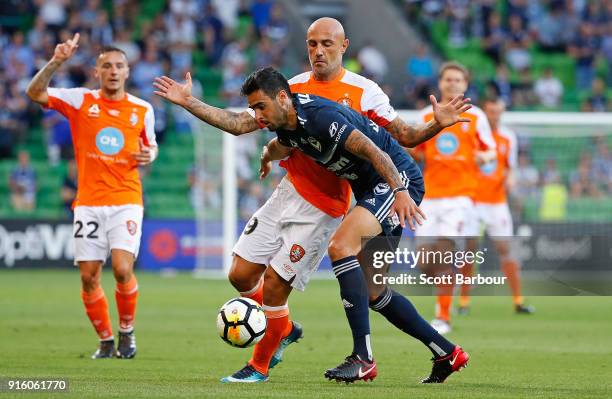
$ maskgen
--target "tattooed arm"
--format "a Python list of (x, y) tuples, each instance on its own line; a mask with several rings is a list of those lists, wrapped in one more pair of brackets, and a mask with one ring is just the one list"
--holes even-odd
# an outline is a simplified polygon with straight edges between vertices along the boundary
[(415, 229), (414, 220), (420, 225), (425, 216), (412, 199), (402, 181), (398, 171), (388, 154), (383, 151), (379, 148), (366, 136), (358, 130), (353, 130), (347, 138), (343, 148), (361, 158), (371, 163), (380, 176), (388, 183), (394, 194), (395, 200), (389, 212), (391, 215), (395, 214), (399, 217), (400, 225), (404, 228), (406, 219), (411, 229)]
[(58, 44), (55, 48), (53, 57), (51, 59), (33, 78), (26, 89), (26, 93), (30, 99), (44, 106), (48, 106), (48, 98), (47, 89), (53, 75), (61, 65), (73, 55), (78, 47), (79, 33), (75, 33), (72, 39), (70, 39), (63, 43)]
[(438, 104), (434, 96), (429, 96), (433, 107), (434, 117), (429, 123), (414, 126), (410, 126), (399, 117), (390, 122), (385, 128), (402, 146), (412, 148), (430, 139), (440, 132), (441, 130), (458, 122), (470, 122), (469, 119), (460, 117), (460, 114), (472, 107), (469, 103), (470, 99), (459, 95), (454, 98), (446, 104), (442, 105)]
[(199, 100), (191, 95), (192, 81), (190, 73), (188, 71), (185, 83), (181, 84), (168, 77), (164, 76), (155, 78), (153, 85), (158, 89), (155, 94), (184, 108), (199, 119), (209, 124), (233, 135), (239, 135), (252, 132), (260, 128), (255, 119), (247, 111), (238, 113), (221, 109), (207, 104)]
[(402, 180), (398, 171), (388, 154), (383, 151), (379, 148), (366, 136), (360, 131), (355, 129), (348, 136), (344, 145), (345, 149), (358, 157), (371, 163), (374, 168), (378, 173), (389, 185), (392, 190), (403, 186)]

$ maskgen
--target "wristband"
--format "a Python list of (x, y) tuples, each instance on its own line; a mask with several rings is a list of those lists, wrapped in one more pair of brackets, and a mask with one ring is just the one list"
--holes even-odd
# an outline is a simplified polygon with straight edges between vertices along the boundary
[(407, 191), (407, 188), (403, 186), (399, 186), (401, 187), (398, 187), (392, 191), (394, 197), (398, 192), (404, 191)]

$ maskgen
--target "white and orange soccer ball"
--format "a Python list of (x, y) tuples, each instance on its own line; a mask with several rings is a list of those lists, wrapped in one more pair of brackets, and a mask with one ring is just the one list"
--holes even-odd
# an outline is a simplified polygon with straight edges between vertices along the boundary
[(246, 348), (255, 344), (261, 340), (265, 334), (267, 323), (264, 311), (260, 305), (255, 301), (247, 298), (233, 298), (225, 303), (219, 311), (217, 318), (217, 329), (220, 336), (225, 342), (234, 347)]

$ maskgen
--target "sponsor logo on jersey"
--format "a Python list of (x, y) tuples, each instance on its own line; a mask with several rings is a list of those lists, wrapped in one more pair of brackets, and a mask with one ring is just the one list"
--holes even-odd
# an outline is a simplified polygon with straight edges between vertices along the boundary
[(452, 155), (457, 151), (459, 147), (459, 143), (458, 139), (454, 133), (446, 132), (439, 135), (435, 141), (436, 147), (441, 154), (446, 155)]
[(108, 112), (108, 114), (114, 117), (118, 117), (120, 113), (120, 111), (118, 110), (113, 109), (109, 109)]
[(298, 143), (292, 139), (289, 139), (290, 145), (293, 147), (298, 147)]
[(128, 220), (126, 223), (127, 229), (130, 235), (134, 236), (137, 233), (138, 225), (135, 221), (131, 220)]
[(470, 127), (470, 122), (463, 122), (461, 125), (461, 127), (464, 132), (468, 132)]
[(370, 199), (366, 199), (365, 202), (373, 206), (377, 205), (376, 204), (376, 202), (375, 198), (368, 198)]
[(295, 270), (289, 265), (287, 264), (283, 264), (283, 270), (288, 274), (292, 275), (296, 274)]
[(99, 117), (100, 115), (100, 110), (98, 104), (93, 103), (88, 109), (88, 116), (91, 117)]
[(106, 155), (115, 155), (120, 152), (123, 148), (125, 144), (125, 140), (123, 135), (121, 131), (114, 127), (106, 127), (99, 131), (96, 137), (96, 145), (99, 151)]
[(375, 186), (374, 190), (373, 190), (375, 195), (383, 195), (387, 193), (390, 189), (390, 186), (386, 183), (380, 183)]
[(295, 263), (302, 259), (305, 254), (305, 249), (304, 251), (303, 247), (297, 244), (293, 244), (290, 250), (290, 258), (291, 262)]
[(330, 137), (332, 137), (333, 138), (336, 134), (338, 130), (338, 123), (334, 121), (334, 123), (333, 121), (329, 127), (329, 129)]
[(331, 171), (332, 172), (338, 172), (346, 167), (350, 164), (350, 160), (342, 156), (341, 158), (332, 164), (327, 166), (327, 169)]
[(336, 136), (335, 140), (336, 144), (340, 139), (342, 136), (342, 134), (345, 130), (347, 126), (345, 123), (340, 129), (337, 136)]
[(258, 220), (257, 217), (253, 217), (246, 226), (244, 230), (244, 234), (247, 235), (251, 234), (256, 228), (258, 224)]

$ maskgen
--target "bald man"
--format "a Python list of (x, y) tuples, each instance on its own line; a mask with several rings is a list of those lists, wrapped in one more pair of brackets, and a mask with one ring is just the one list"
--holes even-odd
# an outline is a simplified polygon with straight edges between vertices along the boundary
[[(271, 161), (283, 159), (280, 165), (287, 170), (287, 174), (270, 198), (252, 217), (233, 250), (234, 255), (229, 280), (242, 296), (261, 302), (268, 319), (267, 335), (255, 346), (253, 356), (246, 366), (232, 375), (224, 378), (222, 382), (258, 382), (268, 380), (268, 370), (279, 363), (287, 346), (301, 338), (303, 330), (298, 323), (290, 321), (287, 299), (293, 288), (303, 291), (311, 275), (317, 268), (326, 250), (335, 251), (337, 244), (329, 239), (350, 207), (351, 192), (349, 184), (298, 151), (287, 151), (273, 139), (262, 152), (260, 176), (264, 178), (271, 169)], [(411, 147), (424, 142), (445, 127), (460, 121), (459, 114), (471, 106), (461, 95), (441, 106), (431, 97), (436, 117), (426, 125), (410, 127), (398, 117), (387, 97), (377, 84), (342, 67), (342, 57), (349, 45), (341, 24), (333, 18), (322, 18), (311, 24), (307, 34), (307, 48), (312, 70), (290, 79), (291, 92), (318, 95), (343, 104), (367, 116), (375, 124), (386, 128), (401, 145)], [(468, 355), (457, 346), (444, 339), (421, 318), (410, 301), (386, 287), (368, 283), (358, 261), (355, 265), (342, 265), (334, 270), (339, 282), (341, 293), (354, 290), (354, 286), (364, 287), (362, 295), (366, 303), (351, 303), (343, 296), (342, 300), (353, 335), (353, 353), (337, 367), (325, 371), (326, 378), (349, 382), (372, 379), (378, 374), (372, 356), (367, 316), (368, 298), (370, 307), (382, 314), (397, 327), (423, 342), (434, 355), (434, 366), (431, 375), (422, 382), (442, 382), (454, 371), (458, 370), (467, 363)], [(237, 113), (213, 107), (191, 96), (191, 79), (188, 73), (183, 85), (165, 77), (156, 79), (157, 94), (187, 110), (200, 119), (233, 135), (246, 134), (264, 127), (263, 121), (257, 121), (252, 110)], [(329, 126), (330, 134), (335, 134), (341, 126)], [(355, 316), (363, 317), (364, 310), (367, 315), (356, 323)], [(357, 334), (355, 324), (360, 326)]]

